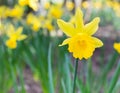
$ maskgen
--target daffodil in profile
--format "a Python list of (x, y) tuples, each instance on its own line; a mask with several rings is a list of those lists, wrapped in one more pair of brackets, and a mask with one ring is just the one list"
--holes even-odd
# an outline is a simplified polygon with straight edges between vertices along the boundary
[(30, 7), (35, 11), (39, 10), (38, 9), (38, 2), (39, 4), (38, 0), (19, 0), (18, 3), (22, 6), (28, 5)]
[(23, 40), (27, 38), (27, 35), (23, 34), (22, 33), (23, 29), (24, 28), (20, 27), (17, 29), (16, 30), (12, 24), (11, 26), (10, 24), (9, 29), (6, 33), (8, 37), (8, 40), (6, 40), (6, 46), (12, 49), (16, 48), (17, 46), (17, 41), (19, 41)]
[(99, 48), (99, 47), (103, 46), (103, 45), (102, 41), (97, 38), (92, 36), (97, 30), (98, 29), (98, 25), (100, 21), (100, 18), (98, 17), (94, 18), (91, 22), (85, 25), (84, 26), (83, 19), (83, 15), (82, 11), (78, 8), (76, 9), (75, 18), (75, 22), (74, 24), (70, 22), (66, 22), (60, 19), (57, 20), (57, 23), (59, 27), (69, 38), (65, 39), (61, 45), (59, 46), (62, 46), (68, 44), (68, 48), (69, 52), (73, 53), (73, 55), (75, 58), (79, 58), (80, 60), (84, 58), (85, 59), (87, 59), (91, 57), (92, 56), (95, 49), (95, 48)]
[(120, 53), (120, 43), (114, 43), (113, 47), (114, 47), (115, 50), (119, 53)]

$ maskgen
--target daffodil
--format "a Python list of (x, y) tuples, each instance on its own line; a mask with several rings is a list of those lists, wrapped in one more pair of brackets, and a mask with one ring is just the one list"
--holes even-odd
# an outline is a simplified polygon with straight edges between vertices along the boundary
[(97, 38), (92, 36), (97, 30), (98, 29), (98, 25), (100, 21), (99, 17), (96, 18), (92, 20), (93, 21), (85, 25), (83, 23), (83, 14), (82, 12), (78, 7), (75, 14), (75, 24), (69, 23), (71, 22), (66, 22), (60, 19), (57, 20), (57, 23), (61, 30), (68, 36), (69, 36), (69, 38), (64, 40), (62, 44), (59, 46), (62, 46), (68, 44), (68, 48), (69, 52), (72, 52), (74, 57), (76, 58), (83, 59), (83, 58), (87, 59), (91, 57), (92, 56), (95, 49), (96, 48), (101, 47), (103, 45), (102, 41)]
[(17, 47), (17, 41), (20, 41), (26, 39), (28, 37), (24, 34), (22, 34), (23, 28), (21, 27), (20, 26), (17, 30), (16, 28), (16, 32), (13, 25), (11, 25), (10, 24), (9, 29), (6, 33), (8, 37), (8, 40), (6, 42), (6, 46), (8, 46), (8, 47), (13, 49)]
[(22, 7), (18, 5), (14, 5), (16, 6), (12, 9), (9, 9), (8, 16), (20, 19), (23, 15), (24, 14), (24, 10), (23, 7)]
[(66, 3), (66, 5), (67, 9), (71, 11), (71, 9), (72, 11), (74, 7), (74, 3), (69, 1)]
[(28, 5), (30, 7), (35, 11), (39, 10), (38, 9), (38, 0), (19, 0), (19, 4), (22, 6)]
[(115, 50), (119, 53), (120, 53), (120, 43), (114, 43), (113, 47), (114, 47)]
[(89, 8), (90, 4), (88, 1), (84, 1), (83, 3), (82, 1), (82, 7), (86, 9)]
[(0, 18), (4, 18), (5, 16), (5, 14), (6, 6), (0, 6)]
[(94, 8), (99, 9), (103, 8), (102, 7), (102, 2), (98, 1), (100, 2), (94, 2), (93, 4)]
[(5, 34), (5, 24), (2, 23), (0, 19), (0, 36)]
[(28, 14), (26, 21), (28, 25), (31, 25), (32, 30), (37, 32), (41, 26), (42, 25), (41, 22), (40, 18), (36, 18), (38, 17), (34, 15), (30, 13), (31, 14)]
[(17, 47), (17, 43), (15, 39), (13, 38), (9, 38), (11, 39), (6, 40), (6, 46), (12, 49), (15, 49)]
[(53, 28), (52, 22), (53, 21), (49, 19), (45, 21), (44, 26), (46, 28), (50, 31), (52, 31), (54, 27)]
[(51, 7), (49, 11), (48, 16), (52, 18), (52, 17), (56, 18), (60, 18), (62, 16), (63, 12), (63, 11), (60, 5), (55, 5), (51, 6)]
[(46, 2), (44, 5), (44, 6), (45, 9), (49, 9), (51, 5), (50, 6), (50, 2)]

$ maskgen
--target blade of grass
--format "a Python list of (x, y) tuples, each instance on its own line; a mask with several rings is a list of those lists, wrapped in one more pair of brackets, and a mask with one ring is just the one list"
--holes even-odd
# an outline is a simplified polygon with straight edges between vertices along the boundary
[(21, 67), (17, 65), (16, 67), (18, 74), (20, 78), (21, 90), (22, 93), (26, 93), (25, 87), (24, 78), (22, 71), (22, 67)]
[(67, 93), (67, 89), (66, 91), (67, 88), (65, 87), (65, 83), (63, 79), (61, 81), (62, 87), (64, 92), (62, 93)]
[(11, 76), (13, 83), (13, 85), (15, 93), (19, 93), (17, 85), (17, 81), (16, 76), (13, 65), (12, 65), (11, 61), (9, 62), (10, 66), (10, 71), (11, 69), (10, 73), (11, 71)]
[(71, 80), (70, 70), (69, 63), (70, 61), (67, 55), (65, 55), (65, 71), (64, 69), (66, 76), (65, 74), (66, 78), (65, 76), (66, 80), (66, 89), (67, 93), (71, 93), (72, 89), (72, 88), (71, 84), (72, 86)]
[(113, 93), (119, 93), (120, 91), (120, 80), (119, 80), (116, 85), (113, 91)]
[(49, 91), (50, 93), (54, 93), (54, 87), (53, 78), (52, 71), (52, 67), (51, 64), (52, 66), (51, 60), (51, 56), (52, 52), (51, 54), (52, 46), (50, 42), (48, 53), (48, 69), (49, 81)]
[(96, 93), (98, 93), (100, 90), (102, 86), (102, 84), (103, 86), (105, 82), (108, 74), (110, 70), (111, 70), (115, 63), (118, 57), (118, 53), (116, 52), (115, 51), (113, 55), (110, 60), (109, 62), (108, 60), (108, 64), (107, 64), (101, 77), (100, 76), (99, 86), (98, 84), (94, 86), (97, 86), (96, 91)]
[(78, 61), (79, 59), (77, 57), (75, 64), (75, 70), (74, 75), (73, 88), (73, 92), (71, 93), (77, 93), (75, 92), (76, 88), (76, 81), (77, 73), (78, 65)]
[(108, 92), (106, 93), (113, 93), (113, 90), (115, 86), (120, 75), (120, 60), (119, 60), (117, 68), (114, 75), (113, 76), (112, 80), (109, 86)]
[(85, 67), (86, 68), (85, 71), (86, 69), (85, 75), (86, 73), (85, 77), (86, 75), (86, 85), (87, 93), (91, 93), (91, 89), (90, 91), (92, 85), (91, 81), (90, 83), (91, 79), (92, 67), (92, 63), (90, 59), (86, 62), (84, 63), (86, 64)]

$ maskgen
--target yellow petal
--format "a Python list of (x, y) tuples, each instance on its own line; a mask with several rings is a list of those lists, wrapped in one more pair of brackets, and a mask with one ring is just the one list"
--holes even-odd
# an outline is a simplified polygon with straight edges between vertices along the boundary
[(78, 8), (76, 9), (75, 18), (75, 25), (78, 32), (82, 32), (83, 30), (84, 25), (83, 22), (83, 15), (82, 11)]
[(62, 44), (58, 45), (60, 46), (63, 46), (69, 43), (70, 39), (70, 38), (66, 39), (65, 39)]
[(6, 30), (8, 30), (6, 34), (7, 34), (8, 38), (9, 36), (10, 38), (15, 31), (14, 27), (15, 26), (11, 25), (10, 24), (9, 29)]
[(59, 19), (58, 18), (57, 23), (60, 28), (66, 35), (71, 37), (75, 35), (76, 33), (75, 32), (74, 25), (71, 23), (64, 22), (63, 20)]
[(16, 39), (19, 41), (26, 39), (28, 37), (25, 35), (21, 35)]
[(87, 35), (92, 35), (97, 31), (99, 22), (100, 22), (100, 18), (98, 17), (94, 19), (93, 20), (93, 21), (85, 25), (85, 30), (84, 28), (85, 33), (89, 34)]
[(103, 46), (103, 44), (101, 40), (97, 38), (93, 37), (92, 38), (95, 44), (96, 49), (97, 48)]
[(6, 46), (12, 49), (15, 49), (17, 46), (16, 40), (15, 40), (11, 38), (6, 41)]
[(115, 50), (119, 53), (120, 53), (120, 43), (114, 43), (113, 47), (114, 47)]
[(38, 9), (38, 0), (29, 0), (29, 6), (35, 11), (39, 10)]
[(23, 29), (23, 27), (19, 27), (16, 32), (16, 35), (20, 35), (22, 33)]

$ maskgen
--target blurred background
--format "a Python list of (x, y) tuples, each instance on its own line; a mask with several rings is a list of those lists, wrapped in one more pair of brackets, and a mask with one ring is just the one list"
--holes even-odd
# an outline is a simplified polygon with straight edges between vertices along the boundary
[[(62, 43), (62, 41), (67, 38), (59, 28), (56, 21), (58, 19), (63, 19), (64, 21), (74, 23), (75, 18), (74, 17), (76, 7), (80, 7), (83, 12), (84, 16), (84, 22), (85, 24), (89, 22), (96, 17), (100, 17), (101, 21), (100, 20), (99, 28), (95, 35), (95, 36), (99, 38), (104, 42), (104, 46), (98, 49), (96, 49), (92, 57), (86, 61), (84, 60), (79, 61), (78, 77), (77, 80), (76, 93), (120, 93), (120, 68), (119, 55), (115, 49), (114, 51), (113, 44), (115, 42), (120, 42), (120, 0), (0, 0), (0, 93), (72, 93), (73, 80), (74, 68), (74, 63), (75, 59), (72, 56), (67, 50), (68, 46), (59, 47), (58, 45)], [(17, 40), (14, 40), (14, 37), (18, 37)]]

